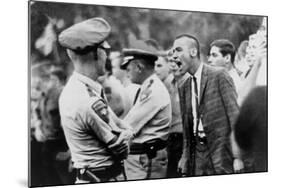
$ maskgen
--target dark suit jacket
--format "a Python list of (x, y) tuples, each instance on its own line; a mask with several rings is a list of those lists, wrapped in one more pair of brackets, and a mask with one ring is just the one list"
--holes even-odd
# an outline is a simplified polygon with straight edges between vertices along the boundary
[[(218, 69), (205, 64), (203, 64), (202, 76), (200, 86), (200, 94), (199, 115), (201, 119), (207, 139), (207, 144), (209, 151), (215, 174), (225, 174), (233, 172), (233, 160), (230, 143), (230, 134), (236, 118), (239, 112), (237, 101), (237, 95), (233, 81), (226, 71), (221, 70), (223, 69)], [(179, 87), (179, 91), (182, 115), (183, 121), (185, 149), (184, 149), (189, 165), (192, 160), (190, 156), (191, 149), (190, 145), (191, 143), (192, 129), (191, 105), (188, 104), (191, 99), (191, 92), (190, 77)]]

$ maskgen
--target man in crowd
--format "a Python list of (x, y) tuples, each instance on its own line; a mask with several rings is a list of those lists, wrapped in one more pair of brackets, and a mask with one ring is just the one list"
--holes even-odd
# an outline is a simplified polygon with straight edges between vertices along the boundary
[(120, 52), (113, 52), (110, 54), (110, 58), (112, 66), (112, 76), (114, 76), (118, 81), (119, 79), (120, 83), (116, 83), (117, 87), (116, 85), (115, 87), (123, 88), (123, 93), (121, 93), (123, 102), (124, 104), (124, 111), (120, 117), (122, 118), (126, 117), (125, 116), (132, 107), (133, 105), (134, 99), (136, 95), (136, 93), (139, 87), (139, 85), (132, 83), (128, 77), (127, 72), (124, 70), (120, 68), (121, 64), (123, 60), (122, 56)]
[(187, 76), (183, 76), (185, 79), (179, 87), (180, 102), (182, 113), (184, 131), (183, 129), (184, 142), (182, 158), (179, 163), (179, 171), (189, 176), (224, 174), (233, 173), (233, 154), (232, 156), (229, 136), (236, 117), (238, 114), (238, 104), (237, 106), (235, 87), (231, 78), (225, 71), (211, 67), (200, 61), (200, 46), (198, 41), (193, 35), (184, 34), (177, 37), (174, 41), (172, 49), (173, 59), (181, 65), (180, 73), (184, 75), (190, 74)]
[(130, 152), (128, 157), (125, 161), (125, 169), (129, 180), (142, 179), (165, 178), (167, 171), (167, 153), (166, 149), (169, 130), (169, 126), (171, 119), (171, 107), (169, 94), (164, 85), (154, 72), (155, 61), (157, 60), (157, 56), (146, 48), (147, 44), (143, 43), (140, 48), (128, 49), (124, 49), (123, 51), (125, 58), (121, 68), (126, 69), (132, 82), (141, 85), (134, 100), (134, 105), (127, 115), (124, 119), (127, 124), (131, 125), (134, 133), (130, 146)]
[(163, 56), (158, 56), (158, 60), (155, 63), (155, 72), (157, 76), (158, 76), (160, 80), (164, 82), (169, 76), (170, 74), (171, 76), (170, 71), (170, 69), (167, 57)]
[(168, 57), (168, 55), (164, 56), (158, 56), (158, 60), (155, 63), (155, 71), (157, 75), (161, 80), (169, 91), (172, 109), (172, 119), (170, 125), (168, 144), (167, 148), (168, 156), (168, 162), (167, 177), (181, 177), (177, 170), (178, 163), (182, 154), (182, 142), (183, 144), (182, 135), (182, 122), (180, 108), (179, 97), (178, 93), (177, 82), (173, 73), (176, 71), (176, 68), (170, 68), (175, 65), (171, 58)]
[(104, 96), (104, 92), (100, 84), (97, 83), (97, 78), (105, 73), (105, 63), (107, 56), (106, 50), (110, 47), (106, 40), (111, 30), (110, 26), (103, 18), (93, 18), (74, 25), (62, 32), (59, 37), (60, 44), (67, 49), (67, 53), (74, 65), (74, 71), (63, 90), (59, 100), (60, 113), (63, 128), (70, 151), (74, 166), (77, 170), (76, 183), (82, 183), (112, 181), (123, 179), (122, 172), (124, 169), (122, 165), (122, 160), (126, 158), (128, 153), (128, 141), (132, 135), (128, 125), (126, 125), (119, 119), (116, 116), (108, 106), (106, 98)]
[(230, 41), (226, 39), (220, 39), (213, 41), (210, 45), (210, 50), (209, 55), (208, 62), (210, 65), (224, 68), (226, 70), (233, 80), (238, 96), (239, 98), (239, 92), (242, 88), (241, 89), (242, 83), (242, 81), (234, 65), (235, 56), (235, 52), (236, 50), (234, 44)]
[[(234, 44), (230, 41), (226, 39), (220, 39), (213, 41), (210, 45), (210, 50), (209, 55), (208, 62), (210, 65), (223, 68), (229, 74), (233, 81), (235, 86), (238, 97), (237, 101), (239, 105), (240, 97), (241, 89), (243, 89), (243, 84), (242, 80), (239, 75), (236, 68), (234, 66), (235, 56), (236, 50)], [(240, 172), (244, 169), (244, 165), (242, 160), (241, 153), (240, 149), (237, 144), (234, 137), (233, 132), (232, 132), (230, 137), (231, 139), (231, 143), (233, 155), (235, 156), (235, 160), (233, 165), (235, 173), (236, 172)]]

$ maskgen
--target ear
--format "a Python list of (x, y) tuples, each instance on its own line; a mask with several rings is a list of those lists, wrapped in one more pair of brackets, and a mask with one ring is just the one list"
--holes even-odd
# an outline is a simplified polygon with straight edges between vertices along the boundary
[(143, 71), (144, 67), (144, 65), (140, 63), (137, 63), (136, 67), (137, 67), (138, 72), (141, 73)]
[(226, 54), (228, 55), (224, 55), (226, 56), (224, 57), (226, 61), (226, 62), (231, 63), (231, 55), (230, 54)]
[(196, 48), (192, 48), (190, 51), (190, 56), (194, 58), (195, 57), (196, 57), (198, 52)]

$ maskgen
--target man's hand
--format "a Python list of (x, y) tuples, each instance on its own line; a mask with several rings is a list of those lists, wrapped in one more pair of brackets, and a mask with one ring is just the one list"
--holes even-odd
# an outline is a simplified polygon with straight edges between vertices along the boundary
[(233, 164), (234, 173), (243, 173), (244, 169), (244, 164), (242, 160), (240, 159), (236, 159), (238, 158), (234, 159)]
[(254, 46), (253, 45), (249, 45), (247, 49), (246, 59), (250, 66), (252, 66), (256, 64), (261, 64), (261, 61), (265, 61), (263, 60), (266, 59), (267, 55), (267, 43), (264, 39), (264, 41), (260, 42)]
[(134, 134), (132, 130), (126, 129), (128, 130), (123, 131), (120, 135), (120, 136), (123, 135), (124, 139), (128, 141), (128, 142), (131, 141), (132, 137), (133, 139)]
[(116, 147), (115, 146), (120, 144), (121, 142), (126, 141), (128, 142), (132, 139), (133, 135), (133, 131), (129, 129), (125, 129), (127, 130), (122, 130), (122, 132), (118, 133), (120, 132), (114, 132), (113, 130), (113, 133), (117, 135), (119, 134), (117, 141), (112, 144), (112, 147)]
[(70, 156), (70, 151), (69, 150), (65, 152), (58, 152), (56, 156), (56, 160), (59, 161), (65, 161), (69, 159), (70, 159), (71, 155)]
[(184, 177), (187, 173), (187, 158), (184, 156), (182, 156), (178, 164), (178, 172), (182, 174)]
[(125, 130), (127, 131), (122, 131), (118, 137), (117, 140), (110, 144), (109, 144), (108, 148), (112, 151), (113, 154), (119, 158), (123, 159), (127, 158), (129, 151), (129, 140), (130, 140), (132, 136), (132, 133), (133, 132)]

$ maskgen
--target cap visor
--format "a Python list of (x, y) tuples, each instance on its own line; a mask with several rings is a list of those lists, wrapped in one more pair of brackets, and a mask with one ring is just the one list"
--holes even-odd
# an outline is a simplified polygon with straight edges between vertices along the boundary
[(102, 47), (106, 49), (110, 49), (111, 47), (107, 41), (104, 41), (101, 45)]

